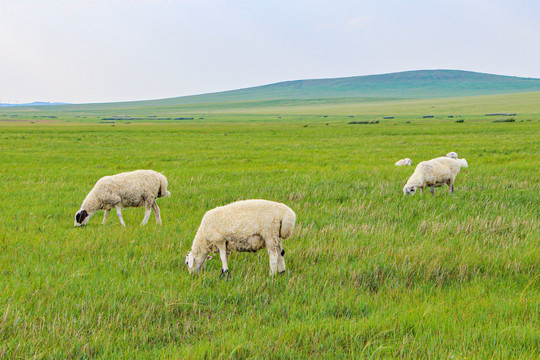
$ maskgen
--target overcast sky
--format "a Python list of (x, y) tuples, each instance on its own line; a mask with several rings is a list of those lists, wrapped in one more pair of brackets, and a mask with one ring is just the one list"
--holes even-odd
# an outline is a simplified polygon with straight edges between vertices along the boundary
[(0, 102), (60, 101), (73, 103), (121, 101), (163, 98), (234, 89), (288, 80), (366, 75), (420, 69), (457, 69), (508, 75), (540, 78), (540, 0), (356, 0), (127, 0), (0, 0)]

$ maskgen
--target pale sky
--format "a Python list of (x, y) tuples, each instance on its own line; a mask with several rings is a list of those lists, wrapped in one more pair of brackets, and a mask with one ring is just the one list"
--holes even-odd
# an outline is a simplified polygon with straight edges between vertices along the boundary
[(0, 103), (22, 103), (36, 101), (59, 101), (73, 103), (123, 101), (164, 98), (235, 89), (289, 80), (354, 76), (424, 69), (456, 69), (517, 76), (540, 78), (540, 0), (388, 0), (358, 1), (349, 0), (103, 0), (0, 0)]

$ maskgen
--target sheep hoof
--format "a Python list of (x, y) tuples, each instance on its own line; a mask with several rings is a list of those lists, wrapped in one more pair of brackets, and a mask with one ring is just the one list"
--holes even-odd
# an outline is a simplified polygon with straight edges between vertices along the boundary
[(284, 270), (278, 273), (281, 275), (283, 275), (284, 274), (286, 270)]
[(220, 280), (224, 278), (226, 273), (226, 279), (228, 280), (230, 277), (230, 273), (227, 268), (227, 270), (223, 270), (222, 268), (222, 274), (221, 272)]

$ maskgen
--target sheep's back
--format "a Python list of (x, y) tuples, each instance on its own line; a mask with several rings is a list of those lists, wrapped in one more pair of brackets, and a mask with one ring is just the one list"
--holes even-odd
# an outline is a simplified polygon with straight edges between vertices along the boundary
[(454, 177), (459, 170), (459, 166), (457, 165), (457, 161), (453, 159), (445, 157), (438, 158), (422, 162), (417, 166), (416, 172), (423, 173), (424, 182), (428, 185), (432, 185), (441, 184), (446, 182)]
[(101, 178), (96, 184), (92, 192), (106, 204), (113, 202), (117, 202), (119, 196), (122, 206), (127, 207), (135, 207), (142, 206), (147, 199), (152, 199), (156, 197), (160, 187), (160, 181), (157, 173), (150, 170), (137, 170), (139, 171), (127, 172)]
[(291, 209), (282, 204), (265, 200), (244, 200), (216, 208), (209, 211), (205, 215), (201, 223), (201, 229), (205, 238), (224, 238), (233, 241), (241, 242), (254, 235), (264, 235), (268, 233), (274, 233), (279, 237), (279, 231), (284, 214)]

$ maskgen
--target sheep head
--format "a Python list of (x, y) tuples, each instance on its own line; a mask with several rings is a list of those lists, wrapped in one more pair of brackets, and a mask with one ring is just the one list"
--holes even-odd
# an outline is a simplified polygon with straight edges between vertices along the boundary
[(187, 254), (185, 259), (185, 263), (188, 269), (189, 274), (199, 273), (200, 269), (202, 268), (206, 261), (207, 260), (212, 259), (212, 257), (207, 255), (201, 256), (198, 257), (194, 256), (192, 252), (191, 252)]
[(75, 218), (74, 225), (76, 227), (86, 225), (89, 220), (93, 214), (95, 212), (90, 212), (90, 214), (87, 210), (83, 209), (81, 209), (75, 214)]
[(405, 185), (403, 189), (404, 196), (405, 195), (414, 195), (416, 193), (417, 187), (418, 186), (412, 185)]

